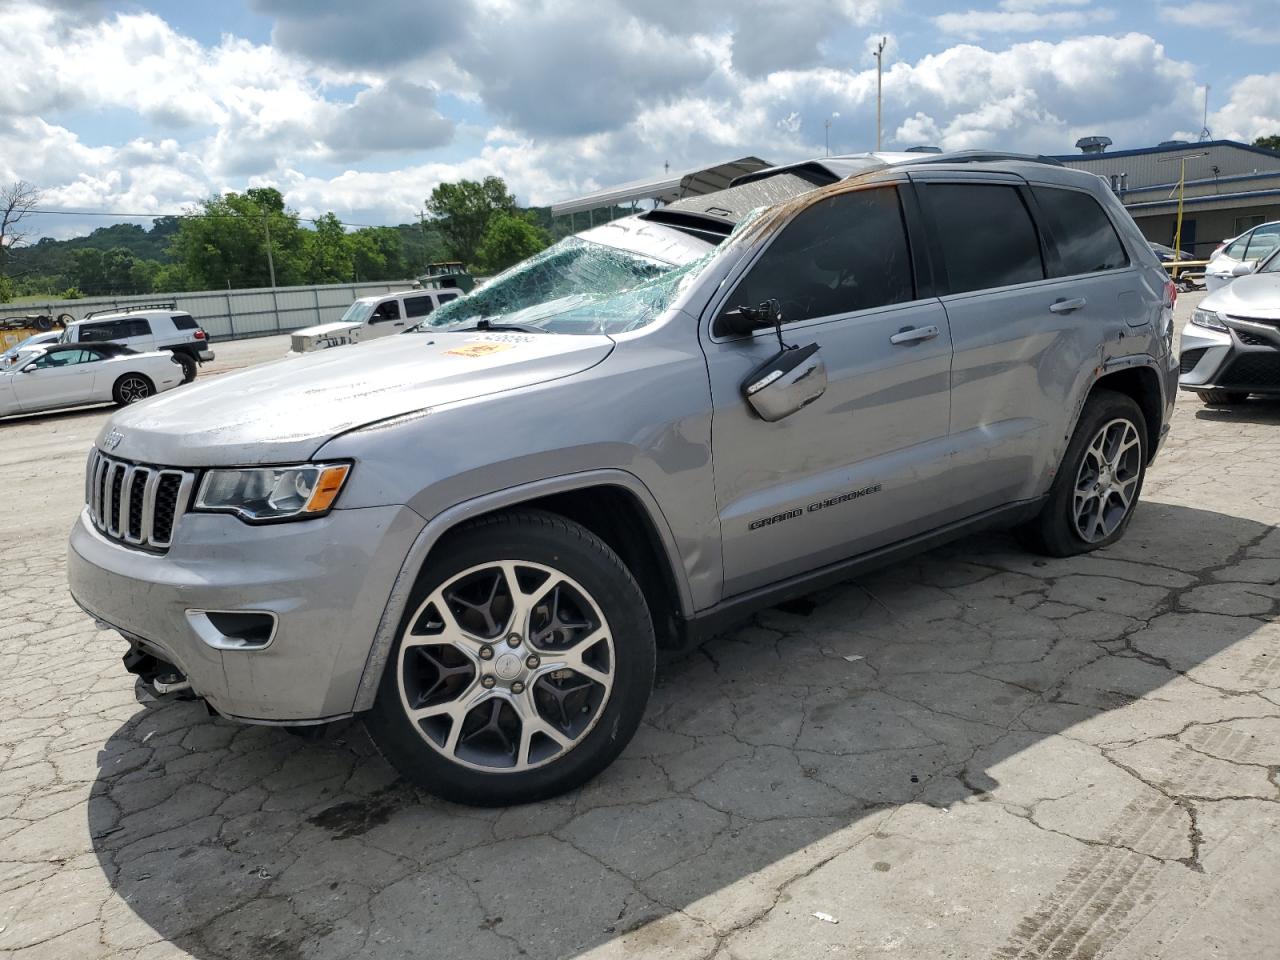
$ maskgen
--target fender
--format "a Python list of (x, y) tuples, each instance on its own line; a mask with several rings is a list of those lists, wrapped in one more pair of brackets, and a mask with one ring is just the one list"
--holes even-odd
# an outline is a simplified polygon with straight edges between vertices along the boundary
[(601, 486), (621, 487), (637, 497), (659, 536), (676, 585), (681, 616), (686, 619), (693, 616), (694, 608), (685, 570), (668, 522), (657, 501), (641, 480), (633, 474), (619, 469), (600, 469), (540, 480), (497, 491), (456, 504), (428, 521), (411, 546), (394, 583), (374, 637), (358, 687), (352, 710), (358, 713), (373, 706), (382, 673), (419, 572), (431, 550), (444, 535), (465, 521), (501, 509), (513, 507), (548, 495)]
[[(1166, 386), (1164, 373), (1155, 357), (1144, 353), (1108, 358), (1099, 363), (1082, 382), (1071, 409), (1071, 415), (1059, 449), (1055, 451), (1055, 462), (1059, 461), (1076, 429), (1085, 404), (1092, 390), (1103, 377), (1122, 370), (1143, 367), (1150, 369), (1156, 376), (1160, 392), (1161, 421), (1158, 438), (1163, 438), (1168, 429), (1169, 394)], [(1154, 446), (1148, 457), (1148, 463), (1155, 455)]]

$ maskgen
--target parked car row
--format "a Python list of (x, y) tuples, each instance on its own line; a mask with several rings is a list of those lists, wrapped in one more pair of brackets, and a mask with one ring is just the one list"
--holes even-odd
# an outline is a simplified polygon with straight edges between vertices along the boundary
[(1280, 246), (1280, 220), (1259, 225), (1235, 237), (1226, 239), (1210, 256), (1210, 262), (1205, 271), (1205, 282), (1208, 292), (1212, 293), (1231, 283), (1235, 278), (1250, 273), (1258, 263), (1267, 257)]

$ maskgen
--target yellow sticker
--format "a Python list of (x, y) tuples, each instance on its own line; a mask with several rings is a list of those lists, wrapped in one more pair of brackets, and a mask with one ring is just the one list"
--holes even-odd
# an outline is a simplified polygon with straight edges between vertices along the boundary
[(514, 344), (494, 342), (477, 342), (446, 351), (446, 355), (454, 355), (468, 357), (482, 357), (513, 348)]

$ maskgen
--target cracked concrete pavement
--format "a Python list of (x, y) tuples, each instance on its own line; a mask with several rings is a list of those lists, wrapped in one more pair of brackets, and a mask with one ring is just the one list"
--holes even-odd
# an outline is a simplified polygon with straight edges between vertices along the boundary
[(3, 605), (0, 609), (0, 955), (16, 958), (395, 958), (803, 958), (828, 957), (1274, 958), (1280, 926), (1280, 530), (1280, 403), (1212, 413), (1186, 395), (1126, 540), (1107, 551), (1066, 561), (1032, 557), (1003, 535), (972, 539), (766, 613), (702, 650), (664, 660), (645, 725), (620, 760), (594, 783), (555, 802), (501, 810), (469, 810), (431, 800), (398, 783), (354, 722), (318, 742), (210, 718), (198, 703), (142, 709), (120, 664), (123, 641), (95, 630), (65, 594), (64, 538), (81, 500), (84, 455), (105, 412), (77, 412), (2, 424)]

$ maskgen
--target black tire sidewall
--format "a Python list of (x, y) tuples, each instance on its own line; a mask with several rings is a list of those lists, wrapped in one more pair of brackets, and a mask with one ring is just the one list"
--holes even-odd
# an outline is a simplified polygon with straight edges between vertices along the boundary
[[(610, 764), (628, 743), (639, 724), (652, 688), (656, 656), (654, 636), (648, 609), (637, 583), (615, 553), (586, 529), (552, 514), (526, 511), (485, 520), (452, 533), (433, 549), (412, 591), (385, 666), (374, 707), (364, 717), (375, 744), (404, 777), (445, 800), (487, 806), (532, 802), (558, 795), (589, 780)], [(502, 560), (521, 560), (553, 566), (581, 584), (600, 608), (612, 630), (614, 683), (610, 698), (592, 730), (560, 760), (521, 773), (487, 773), (449, 761), (425, 741), (404, 713), (397, 676), (401, 638), (421, 604), (437, 586), (467, 568)]]
[(197, 362), (189, 356), (184, 354), (178, 354), (178, 360), (183, 372), (183, 383), (189, 383), (195, 380), (198, 370)]
[[(1114, 543), (1123, 536), (1136, 510), (1145, 480), (1146, 468), (1150, 455), (1148, 430), (1142, 410), (1131, 397), (1109, 390), (1099, 390), (1086, 403), (1064, 457), (1048, 499), (1032, 532), (1037, 546), (1053, 556), (1069, 556), (1102, 548)], [(1115, 419), (1126, 419), (1132, 422), (1139, 435), (1141, 446), (1141, 470), (1130, 509), (1116, 530), (1103, 540), (1092, 542), (1084, 540), (1076, 530), (1073, 515), (1075, 484), (1086, 448), (1103, 425)]]

